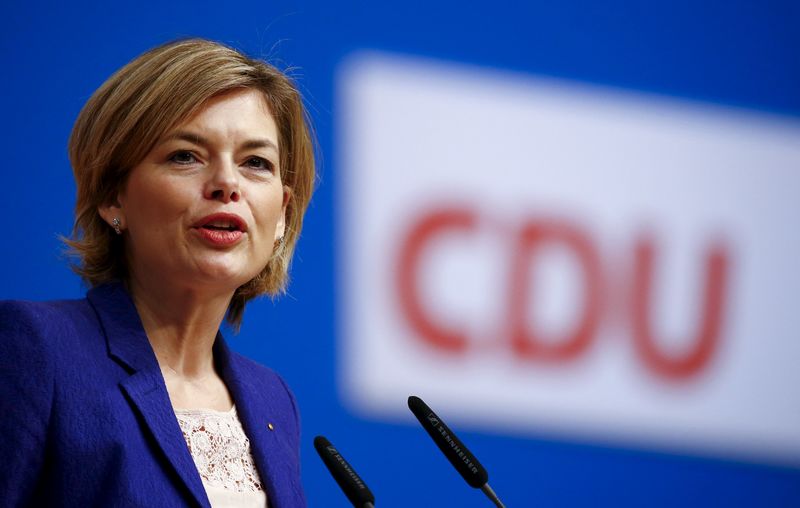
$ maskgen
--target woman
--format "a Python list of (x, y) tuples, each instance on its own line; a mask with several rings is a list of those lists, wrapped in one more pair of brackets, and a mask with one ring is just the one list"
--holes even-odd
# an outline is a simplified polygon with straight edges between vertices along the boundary
[(287, 270), (315, 180), (313, 148), (300, 97), (292, 83), (276, 69), (214, 42), (186, 39), (151, 50), (122, 68), (96, 91), (79, 115), (70, 140), (70, 156), (78, 189), (74, 238), (66, 241), (79, 258), (76, 270), (91, 288), (84, 300), (48, 302), (2, 302), (0, 314), (0, 506), (305, 506), (299, 474), (299, 423), (294, 398), (277, 374), (230, 351), (218, 331), (223, 318), (238, 328), (247, 302), (259, 294), (278, 294), (286, 284)]

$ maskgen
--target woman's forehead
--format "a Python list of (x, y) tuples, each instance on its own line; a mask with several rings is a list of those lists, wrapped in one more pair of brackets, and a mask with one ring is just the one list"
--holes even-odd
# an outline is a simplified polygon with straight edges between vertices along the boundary
[(241, 89), (217, 95), (209, 99), (190, 116), (170, 129), (162, 135), (159, 144), (175, 139), (179, 139), (201, 145), (217, 140), (235, 140), (252, 148), (272, 148), (277, 150), (279, 146), (279, 134), (276, 122), (262, 92), (252, 89)]

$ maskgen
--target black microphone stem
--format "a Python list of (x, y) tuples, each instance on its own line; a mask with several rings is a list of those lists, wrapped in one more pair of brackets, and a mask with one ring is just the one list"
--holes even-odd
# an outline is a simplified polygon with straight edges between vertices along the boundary
[(374, 505), (372, 503), (368, 502), (366, 502), (363, 506), (363, 508), (374, 508)]
[(418, 397), (411, 395), (408, 399), (409, 408), (440, 450), (471, 487), (478, 488), (499, 508), (505, 507), (488, 483), (488, 473), (477, 459), (455, 435), (452, 431), (431, 408)]
[(496, 507), (501, 508), (505, 508), (505, 505), (502, 503), (488, 483), (486, 483), (479, 489), (484, 492), (489, 499), (494, 503)]

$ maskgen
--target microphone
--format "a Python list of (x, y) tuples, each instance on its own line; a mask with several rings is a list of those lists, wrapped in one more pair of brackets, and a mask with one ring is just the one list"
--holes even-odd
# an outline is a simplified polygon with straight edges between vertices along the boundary
[(366, 485), (356, 473), (349, 464), (329, 441), (324, 436), (317, 436), (314, 440), (314, 445), (320, 457), (333, 477), (355, 508), (374, 508), (374, 496)]
[(445, 456), (471, 487), (481, 489), (497, 507), (504, 508), (503, 504), (488, 484), (488, 473), (475, 457), (463, 444), (435, 412), (418, 397), (412, 395), (408, 399), (409, 408), (432, 439)]

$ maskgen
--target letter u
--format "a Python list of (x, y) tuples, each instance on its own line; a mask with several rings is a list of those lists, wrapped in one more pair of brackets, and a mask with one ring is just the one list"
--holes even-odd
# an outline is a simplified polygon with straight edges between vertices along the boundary
[(712, 358), (718, 347), (722, 326), (726, 301), (726, 292), (728, 281), (729, 257), (723, 245), (719, 244), (712, 245), (707, 252), (705, 262), (705, 281), (703, 289), (702, 307), (698, 312), (698, 325), (693, 341), (683, 354), (667, 354), (658, 345), (659, 341), (652, 330), (651, 313), (653, 305), (653, 275), (655, 252), (652, 240), (644, 237), (637, 244), (635, 250), (635, 262), (632, 295), (632, 331), (635, 350), (648, 368), (654, 373), (667, 379), (680, 380), (695, 376), (703, 370)]

